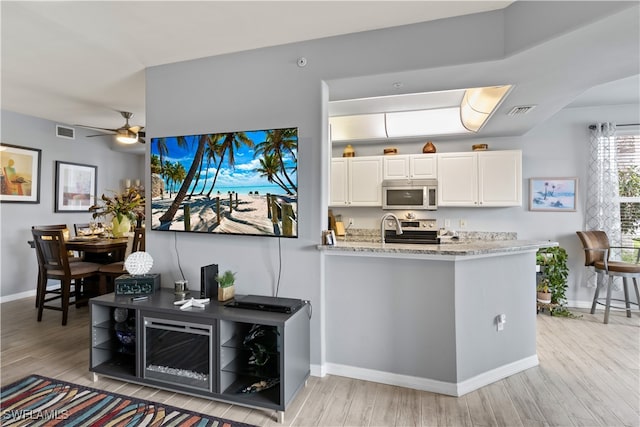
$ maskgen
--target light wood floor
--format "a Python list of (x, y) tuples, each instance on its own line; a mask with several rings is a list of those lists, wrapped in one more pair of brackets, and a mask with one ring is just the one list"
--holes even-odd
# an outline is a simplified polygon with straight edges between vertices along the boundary
[[(640, 316), (637, 311), (630, 320), (620, 312), (614, 312), (608, 325), (603, 325), (601, 312), (593, 316), (585, 312), (577, 319), (551, 317), (545, 314), (538, 315), (538, 354), (541, 365), (458, 398), (335, 376), (311, 377), (307, 386), (286, 411), (284, 425), (301, 426), (632, 426), (640, 426)], [(33, 298), (1, 304), (1, 383), (5, 385), (33, 373), (136, 397), (165, 403), (195, 411), (263, 426), (277, 425), (274, 412), (246, 408), (126, 383), (101, 377), (97, 383), (92, 383), (88, 372), (89, 346), (88, 308), (71, 309), (68, 326), (60, 326), (61, 316), (59, 312), (45, 311), (43, 322), (37, 323)]]

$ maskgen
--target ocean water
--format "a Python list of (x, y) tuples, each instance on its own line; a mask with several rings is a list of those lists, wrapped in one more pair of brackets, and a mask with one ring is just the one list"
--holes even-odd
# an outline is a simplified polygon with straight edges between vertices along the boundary
[[(211, 194), (213, 196), (217, 195), (219, 191), (220, 195), (226, 195), (230, 191), (238, 193), (240, 195), (248, 195), (250, 191), (254, 193), (257, 191), (260, 195), (272, 194), (281, 195), (286, 195), (286, 193), (280, 186), (276, 185), (265, 185), (261, 186), (246, 186), (220, 187), (216, 186)], [(205, 195), (208, 191), (208, 187), (205, 193)]]

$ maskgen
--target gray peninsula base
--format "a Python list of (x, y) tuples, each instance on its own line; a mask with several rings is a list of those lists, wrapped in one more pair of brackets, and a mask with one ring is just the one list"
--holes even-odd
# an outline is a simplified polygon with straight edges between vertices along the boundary
[[(471, 245), (389, 245), (355, 243), (322, 248), (326, 262), (325, 301), (327, 336), (326, 373), (402, 386), (456, 396), (462, 395), (538, 364), (536, 349), (536, 326), (535, 253), (539, 247), (554, 246), (553, 242), (526, 242), (515, 240)], [(497, 317), (505, 314), (504, 329), (498, 330)]]

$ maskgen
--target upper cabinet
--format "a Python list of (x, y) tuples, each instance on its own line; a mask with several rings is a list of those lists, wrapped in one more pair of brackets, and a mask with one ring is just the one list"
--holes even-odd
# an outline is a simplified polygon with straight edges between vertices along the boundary
[(501, 151), (470, 152), (460, 153), (443, 153), (437, 155), (438, 163), (437, 169), (438, 183), (438, 206), (470, 206), (489, 207), (522, 206), (522, 154), (520, 150)]
[(368, 157), (342, 158), (333, 158), (331, 162), (330, 206), (382, 206), (381, 186), (382, 180), (382, 158), (379, 156), (372, 156)]
[(437, 179), (437, 157), (433, 154), (417, 154), (415, 155), (391, 155), (383, 157), (383, 179)]

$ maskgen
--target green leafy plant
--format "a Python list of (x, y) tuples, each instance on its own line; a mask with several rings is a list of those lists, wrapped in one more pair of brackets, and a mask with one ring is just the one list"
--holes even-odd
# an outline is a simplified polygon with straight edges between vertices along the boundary
[(548, 287), (552, 295), (552, 303), (557, 304), (564, 304), (566, 300), (567, 281), (569, 270), (567, 266), (567, 253), (565, 249), (560, 247), (551, 247), (549, 248), (541, 248), (537, 254), (537, 259), (542, 271), (544, 280), (548, 281)]
[(104, 194), (101, 197), (100, 202), (90, 207), (89, 210), (92, 214), (93, 218), (102, 217), (110, 214), (117, 218), (120, 223), (125, 215), (127, 217), (134, 222), (138, 218), (144, 218), (144, 210), (145, 198), (133, 187), (122, 193), (114, 193), (113, 197), (109, 197)]
[(224, 288), (229, 287), (234, 285), (235, 281), (235, 273), (230, 270), (227, 270), (221, 275), (216, 276), (216, 280), (221, 288)]
[(565, 307), (566, 299), (567, 282), (569, 271), (567, 264), (568, 255), (565, 249), (561, 247), (552, 247), (548, 248), (543, 248), (539, 249), (536, 255), (536, 263), (541, 266), (541, 271), (543, 276), (538, 285), (538, 291), (542, 291), (541, 288), (546, 288), (551, 294), (551, 303), (558, 305), (550, 310), (552, 315), (571, 317), (577, 317)]

